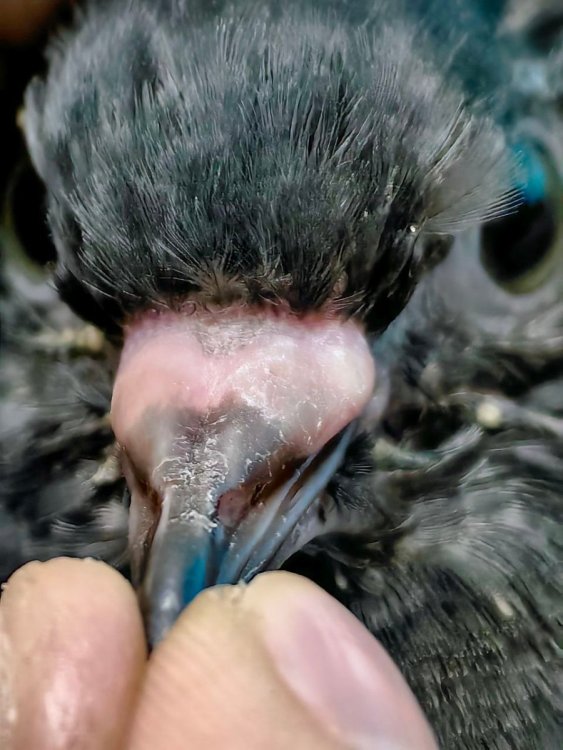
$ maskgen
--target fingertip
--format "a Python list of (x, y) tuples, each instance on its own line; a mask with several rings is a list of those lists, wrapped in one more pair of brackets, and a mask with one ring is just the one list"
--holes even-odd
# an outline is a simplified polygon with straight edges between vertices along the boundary
[(406, 683), (384, 649), (352, 614), (312, 582), (287, 572), (265, 573), (248, 585), (221, 586), (205, 591), (190, 605), (152, 655), (133, 728), (131, 750), (179, 750), (185, 746), (219, 748), (305, 747), (310, 748), (398, 748), (413, 750), (435, 750), (436, 745), (426, 721)]
[(91, 558), (81, 558), (57, 557), (44, 562), (32, 561), (16, 570), (3, 586), (1, 604), (3, 608), (12, 607), (12, 602), (37, 593), (37, 588), (44, 589), (46, 596), (58, 596), (67, 593), (75, 594), (88, 588), (91, 596), (104, 599), (109, 596), (123, 599), (129, 604), (135, 597), (134, 592), (127, 580), (114, 569), (102, 562)]
[(248, 588), (243, 604), (258, 614), (255, 620), (259, 638), (265, 644), (281, 678), (324, 727), (329, 727), (345, 746), (357, 748), (389, 748), (417, 750), (437, 750), (435, 738), (415, 698), (399, 670), (380, 643), (352, 613), (310, 580), (285, 572), (271, 572), (260, 575)]
[(297, 746), (318, 750), (334, 750), (338, 747), (287, 688), (272, 665), (270, 657), (256, 634), (254, 619), (258, 616), (256, 610), (244, 606), (249, 587), (243, 584), (233, 586), (220, 586), (204, 591), (182, 614), (164, 641), (160, 643), (151, 656), (132, 730), (129, 750), (182, 750), (186, 747), (204, 747), (208, 750), (262, 750), (266, 747), (273, 750)]
[(59, 558), (45, 563), (31, 563), (18, 570), (6, 584), (0, 605), (3, 649), (0, 649), (0, 668), (10, 689), (2, 691), (4, 708), (0, 713), (0, 734), (10, 739), (3, 746), (16, 750), (59, 748), (115, 748), (125, 733), (143, 671), (146, 653), (143, 629), (134, 592), (126, 580), (110, 567), (96, 561)]

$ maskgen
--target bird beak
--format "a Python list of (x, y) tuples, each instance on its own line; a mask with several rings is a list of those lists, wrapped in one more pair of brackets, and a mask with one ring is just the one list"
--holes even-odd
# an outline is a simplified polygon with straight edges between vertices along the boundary
[(126, 342), (115, 385), (111, 414), (115, 431), (123, 450), (124, 471), (131, 492), (130, 543), (133, 577), (137, 585), (151, 645), (160, 642), (184, 607), (205, 587), (248, 580), (261, 571), (278, 567), (317, 535), (331, 531), (335, 520), (326, 502), (325, 488), (343, 460), (354, 430), (353, 423), (372, 393), (374, 381), (373, 361), (362, 333), (352, 324), (333, 320), (317, 323), (239, 316), (235, 327), (226, 319), (206, 316), (152, 321), (136, 324)]
[(140, 597), (151, 644), (159, 642), (174, 622), (181, 611), (200, 591), (212, 585), (248, 581), (261, 571), (278, 568), (295, 552), (316, 536), (331, 530), (327, 520), (320, 520), (324, 489), (341, 463), (352, 432), (351, 426), (322, 450), (281, 478), (273, 478), (252, 501), (249, 495), (255, 494), (251, 483), (245, 487), (245, 476), (240, 476), (240, 483), (232, 491), (240, 495), (238, 506), (241, 511), (237, 519), (221, 518), (220, 510), (198, 520), (194, 513), (186, 512), (186, 496), (173, 490), (165, 494), (160, 508), (152, 541), (138, 562), (138, 569), (144, 571), (140, 582)]

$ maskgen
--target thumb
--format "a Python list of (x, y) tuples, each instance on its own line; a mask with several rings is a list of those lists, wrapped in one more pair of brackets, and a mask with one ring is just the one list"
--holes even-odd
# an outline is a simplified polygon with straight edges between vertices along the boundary
[(313, 583), (297, 576), (280, 572), (261, 575), (248, 586), (220, 587), (203, 592), (182, 615), (166, 639), (157, 647), (150, 661), (130, 739), (130, 750), (172, 750), (189, 747), (244, 749), (283, 748), (399, 750), (435, 750), (436, 746), (427, 722), (405, 682), (384, 649), (352, 615)]

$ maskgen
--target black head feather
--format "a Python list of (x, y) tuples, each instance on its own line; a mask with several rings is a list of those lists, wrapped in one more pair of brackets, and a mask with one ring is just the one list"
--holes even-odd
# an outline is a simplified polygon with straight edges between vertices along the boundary
[(343, 14), (289, 3), (283, 9), (230, 7), (217, 19), (186, 9), (170, 15), (147, 3), (112, 4), (92, 12), (61, 50), (53, 50), (49, 78), (29, 89), (26, 105), (26, 129), (34, 159), (48, 186), (50, 222), (59, 256), (57, 282), (65, 300), (98, 323), (119, 322), (127, 313), (150, 305), (169, 304), (191, 292), (210, 301), (284, 299), (298, 312), (340, 301), (372, 315), (373, 327), (384, 328), (410, 295), (424, 258), (426, 236), (498, 211), (510, 200), (511, 161), (505, 150), (505, 136), (479, 104), (472, 108), (452, 65), (443, 70), (425, 27), (407, 15), (395, 19), (384, 7), (373, 11), (359, 28)]

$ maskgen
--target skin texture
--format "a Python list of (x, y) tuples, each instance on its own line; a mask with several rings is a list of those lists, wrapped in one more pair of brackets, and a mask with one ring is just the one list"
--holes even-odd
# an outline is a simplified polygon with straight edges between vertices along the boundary
[(32, 563), (19, 570), (7, 584), (0, 608), (0, 745), (7, 750), (111, 750), (115, 748), (163, 750), (191, 747), (243, 749), (304, 747), (323, 750), (354, 748), (432, 750), (436, 747), (427, 724), (410, 691), (386, 653), (355, 618), (310, 581), (287, 573), (269, 573), (258, 577), (251, 585), (209, 589), (195, 600), (147, 662), (142, 625), (132, 588), (118, 573), (101, 563), (60, 558), (44, 564)]

